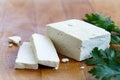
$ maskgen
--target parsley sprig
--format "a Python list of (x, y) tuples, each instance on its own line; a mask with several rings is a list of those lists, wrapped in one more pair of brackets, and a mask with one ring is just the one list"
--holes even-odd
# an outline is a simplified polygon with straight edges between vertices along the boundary
[[(120, 52), (115, 50), (115, 49), (108, 48), (104, 50), (96, 48), (95, 47), (91, 53), (90, 53), (93, 58), (92, 59), (88, 59), (86, 60), (86, 64), (90, 66), (92, 65), (96, 66), (90, 70), (89, 73), (91, 73), (94, 77), (95, 75), (95, 78), (104, 80), (108, 80), (112, 79), (116, 80), (120, 80)], [(98, 13), (93, 14), (93, 13), (91, 14), (86, 14), (86, 19), (83, 19), (83, 20), (96, 26), (104, 29), (110, 32), (111, 34), (111, 42), (109, 43), (114, 44), (119, 44), (120, 46), (120, 28), (116, 25), (114, 21), (112, 21), (110, 17), (104, 17), (102, 14)]]
[(100, 51), (98, 48), (94, 48), (92, 52), (89, 54), (91, 54), (93, 58), (91, 59), (87, 59), (86, 61), (87, 65), (95, 65), (95, 67), (88, 72), (91, 73), (94, 77), (95, 75), (95, 78), (99, 79), (99, 78), (103, 80), (111, 80), (109, 79), (114, 78), (114, 80), (120, 80), (120, 63), (119, 58), (120, 56), (116, 54), (120, 54), (120, 52), (113, 50), (115, 49), (108, 48), (105, 50), (100, 49)]
[(86, 19), (82, 19), (85, 21), (94, 25), (102, 28), (110, 32), (110, 33), (114, 33), (113, 32), (118, 34), (111, 34), (111, 43), (116, 44), (120, 44), (120, 28), (116, 25), (118, 24), (114, 24), (116, 23), (110, 19), (112, 18), (108, 17), (104, 17), (102, 14), (98, 13), (93, 14), (92, 12), (92, 14), (88, 14), (84, 15), (86, 16)]

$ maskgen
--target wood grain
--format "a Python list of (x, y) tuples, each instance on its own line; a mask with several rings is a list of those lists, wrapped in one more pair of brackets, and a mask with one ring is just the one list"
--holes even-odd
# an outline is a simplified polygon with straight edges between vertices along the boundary
[(42, 0), (34, 0), (35, 6), (36, 18), (37, 26), (36, 24), (37, 28), (38, 31), (36, 32), (43, 34), (45, 33), (45, 25), (49, 23), (54, 22), (61, 21), (66, 19), (65, 16), (65, 14), (63, 10), (62, 5), (60, 0), (44, 0), (46, 1)]
[[(6, 0), (2, 1), (4, 0), (0, 0), (0, 26), (2, 26), (2, 20), (4, 16), (5, 10)], [(2, 28), (4, 27), (0, 27), (0, 38), (2, 34), (2, 30), (4, 30)]]
[[(39, 70), (15, 70), (14, 68), (14, 64), (19, 47), (15, 47), (15, 46), (11, 48), (8, 47), (8, 37), (10, 36), (17, 35), (22, 37), (22, 41), (21, 44), (25, 41), (29, 41), (30, 35), (36, 32), (38, 33), (45, 34), (45, 25), (49, 23), (65, 20), (74, 18), (79, 19), (83, 19), (85, 14), (88, 13), (97, 12), (101, 12), (105, 15), (107, 16), (111, 16), (116, 23), (117, 21), (118, 25), (120, 25), (119, 18), (120, 10), (119, 12), (120, 2), (119, 0), (113, 1), (115, 0), (16, 0), (0, 0), (0, 45), (1, 43), (0, 52), (0, 80), (96, 80), (95, 78), (91, 76), (88, 72), (92, 67), (87, 66), (84, 61), (80, 62), (78, 62), (72, 59), (70, 59), (70, 62), (66, 63), (60, 63), (60, 66), (58, 70), (55, 70), (51, 68), (39, 65)], [(80, 66), (84, 66), (86, 68), (84, 69), (80, 69)], [(60, 59), (64, 57), (66, 56), (64, 56), (59, 54)]]
[(83, 19), (85, 14), (88, 13), (92, 13), (93, 12), (92, 8), (87, 0), (70, 0), (72, 1), (66, 0), (61, 0), (63, 5), (62, 4), (65, 14), (66, 14), (66, 18), (69, 19), (75, 19), (73, 18), (78, 19)]

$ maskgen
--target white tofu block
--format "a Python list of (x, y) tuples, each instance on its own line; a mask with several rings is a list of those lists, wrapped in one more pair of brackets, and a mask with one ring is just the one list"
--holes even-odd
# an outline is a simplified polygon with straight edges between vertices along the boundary
[(20, 69), (38, 69), (38, 66), (37, 59), (36, 59), (31, 47), (31, 43), (29, 42), (23, 42), (23, 44), (21, 45), (19, 50), (18, 53), (15, 63), (15, 68)]
[(57, 54), (56, 50), (53, 44), (49, 38), (45, 36), (44, 36), (36, 33), (32, 35), (31, 40), (33, 48), (33, 50), (37, 58), (39, 64), (40, 64), (51, 67), (55, 67), (55, 69), (58, 69), (59, 63), (59, 58)]
[(78, 61), (81, 61), (91, 57), (90, 54), (90, 52), (94, 49), (92, 48), (98, 47), (100, 49), (105, 49), (109, 47), (110, 40), (111, 36), (110, 38), (110, 33), (101, 28), (97, 27), (93, 25), (80, 20), (72, 19), (73, 20), (69, 20), (55, 23), (49, 24), (48, 23), (46, 30), (47, 28), (47, 35), (53, 42), (58, 52), (69, 57), (74, 59)]
[(13, 43), (17, 45), (19, 45), (20, 41), (21, 41), (21, 37), (19, 36), (10, 36), (12, 37), (8, 37), (8, 41), (11, 43)]

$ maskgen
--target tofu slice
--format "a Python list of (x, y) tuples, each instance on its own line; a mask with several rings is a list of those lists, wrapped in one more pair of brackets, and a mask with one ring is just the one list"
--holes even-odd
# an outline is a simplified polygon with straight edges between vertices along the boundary
[(55, 69), (58, 69), (59, 63), (60, 61), (55, 48), (52, 42), (48, 37), (47, 37), (36, 33), (32, 35), (31, 39), (33, 50), (37, 58), (39, 64), (40, 64), (51, 67), (55, 67)]
[(19, 50), (18, 53), (15, 63), (15, 68), (20, 69), (38, 69), (38, 66), (37, 59), (36, 59), (31, 47), (31, 43), (29, 42), (23, 42), (23, 44), (21, 45)]
[(8, 41), (11, 43), (13, 43), (17, 45), (18, 47), (21, 41), (21, 37), (19, 36), (10, 36), (12, 37), (8, 37)]
[(75, 19), (71, 19), (73, 20), (69, 20), (55, 23), (48, 24), (46, 27), (47, 31), (47, 35), (53, 42), (58, 52), (69, 57), (74, 59), (78, 61), (81, 61), (91, 57), (90, 54), (90, 52), (94, 49), (92, 48), (98, 47), (100, 49), (105, 49), (109, 47), (110, 40), (111, 36), (110, 38), (110, 33), (101, 28), (97, 27), (93, 25), (80, 20)]

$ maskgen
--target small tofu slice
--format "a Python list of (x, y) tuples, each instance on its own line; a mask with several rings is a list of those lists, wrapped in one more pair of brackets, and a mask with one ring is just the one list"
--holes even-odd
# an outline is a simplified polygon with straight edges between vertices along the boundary
[(11, 43), (13, 43), (17, 45), (18, 46), (19, 45), (21, 41), (21, 37), (19, 36), (10, 36), (12, 37), (8, 37), (8, 41)]
[(55, 48), (52, 42), (48, 37), (35, 33), (36, 34), (33, 34), (31, 39), (33, 50), (37, 58), (39, 64), (40, 64), (51, 67), (55, 67), (55, 69), (58, 69), (59, 63), (60, 61)]
[(38, 69), (38, 66), (37, 59), (36, 59), (31, 47), (31, 43), (29, 42), (23, 42), (23, 44), (21, 45), (19, 50), (18, 53), (15, 63), (15, 68), (20, 69)]

